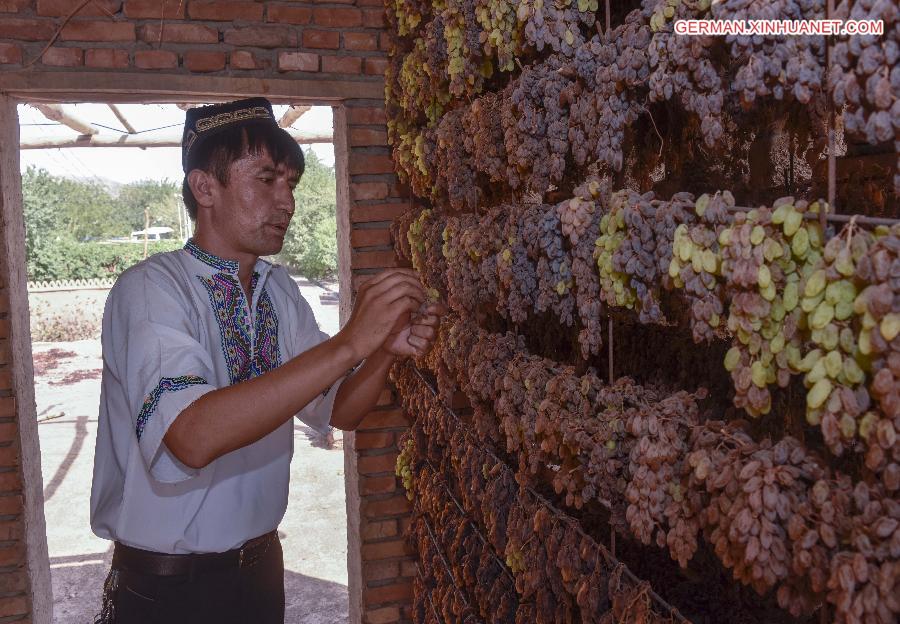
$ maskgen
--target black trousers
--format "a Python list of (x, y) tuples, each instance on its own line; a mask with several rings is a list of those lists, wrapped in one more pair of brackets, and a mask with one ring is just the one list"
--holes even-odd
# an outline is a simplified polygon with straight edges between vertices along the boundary
[(115, 624), (283, 624), (285, 607), (283, 554), (280, 542), (276, 536), (261, 556), (252, 565), (198, 573), (193, 579), (186, 576), (156, 576), (121, 569), (118, 573), (118, 586), (114, 594)]

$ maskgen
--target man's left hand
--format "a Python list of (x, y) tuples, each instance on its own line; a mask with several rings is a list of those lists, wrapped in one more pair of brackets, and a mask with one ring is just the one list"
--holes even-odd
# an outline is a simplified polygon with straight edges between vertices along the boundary
[(419, 313), (413, 315), (397, 329), (389, 334), (381, 348), (394, 356), (407, 357), (405, 356), (420, 357), (428, 353), (435, 340), (440, 319), (447, 311), (446, 305), (438, 302), (426, 305)]

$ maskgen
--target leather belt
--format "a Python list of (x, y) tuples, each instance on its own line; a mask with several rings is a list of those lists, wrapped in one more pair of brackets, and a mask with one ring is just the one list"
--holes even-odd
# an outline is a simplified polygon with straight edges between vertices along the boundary
[(277, 537), (277, 533), (273, 530), (265, 535), (249, 540), (239, 548), (219, 553), (167, 554), (144, 550), (128, 546), (118, 542), (115, 543), (112, 565), (114, 569), (158, 576), (186, 576), (193, 577), (200, 573), (233, 568), (242, 568), (251, 566), (262, 557)]

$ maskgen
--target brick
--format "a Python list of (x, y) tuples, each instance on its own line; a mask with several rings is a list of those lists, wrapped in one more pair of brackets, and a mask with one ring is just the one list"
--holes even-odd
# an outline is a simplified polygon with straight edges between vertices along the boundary
[[(402, 557), (408, 554), (406, 545), (404, 540), (392, 540), (392, 541), (369, 544), (364, 544), (361, 549), (362, 558), (366, 561), (371, 561), (398, 557)], [(399, 565), (397, 571), (399, 574)]]
[(366, 501), (364, 505), (365, 511), (365, 516), (369, 518), (375, 518), (399, 515), (410, 512), (411, 504), (404, 493), (387, 499), (375, 501)]
[(278, 52), (278, 71), (296, 71), (319, 72), (319, 55), (311, 53), (299, 52)]
[(224, 35), (224, 42), (230, 45), (265, 48), (296, 47), (298, 40), (297, 29), (289, 27), (277, 26), (253, 26), (255, 27), (237, 28), (227, 30)]
[(370, 522), (365, 522), (360, 532), (361, 537), (363, 541), (370, 541), (398, 536), (398, 524), (396, 519), (389, 520)]
[(379, 49), (383, 51), (388, 51), (391, 49), (392, 41), (390, 34), (386, 32), (379, 33)]
[(125, 0), (124, 9), (125, 16), (131, 19), (185, 19), (186, 1), (176, 0)]
[[(57, 17), (68, 16), (78, 3), (73, 0), (37, 0), (36, 9), (37, 15)], [(116, 13), (122, 8), (122, 0), (93, 0), (78, 10), (75, 16), (105, 16)]]
[(9, 319), (5, 318), (0, 320), (0, 339), (4, 339), (9, 337)]
[(363, 480), (360, 490), (362, 495), (366, 496), (370, 495), (394, 493), (397, 489), (397, 484), (396, 477), (392, 476), (384, 476), (380, 477), (368, 477)]
[(355, 51), (372, 51), (378, 49), (378, 39), (376, 34), (372, 33), (358, 33), (348, 32), (343, 34), (344, 44), (344, 49)]
[(366, 606), (378, 604), (397, 602), (411, 599), (413, 594), (412, 587), (412, 583), (408, 581), (401, 582), (377, 587), (364, 589), (363, 594), (363, 601)]
[(385, 146), (388, 144), (387, 139), (387, 132), (385, 129), (355, 128), (350, 128), (349, 135), (349, 140), (351, 145), (356, 147), (365, 146)]
[(365, 60), (364, 73), (368, 75), (381, 75), (386, 72), (388, 65), (388, 59), (379, 57), (377, 58), (366, 58)]
[(351, 197), (355, 200), (376, 200), (388, 198), (388, 192), (389, 188), (387, 183), (383, 182), (364, 182), (360, 183), (351, 183)]
[(323, 66), (322, 71), (328, 73), (353, 74), (360, 74), (362, 65), (362, 59), (357, 57), (343, 56), (323, 56), (322, 59)]
[(78, 48), (66, 48), (52, 47), (45, 51), (41, 58), (41, 63), (48, 66), (67, 67), (77, 67), (83, 65), (83, 50)]
[(153, 22), (141, 26), (138, 32), (138, 38), (143, 41), (154, 43), (160, 42), (160, 32), (162, 32), (162, 41), (174, 43), (210, 43), (215, 44), (219, 42), (219, 33), (217, 29), (197, 24), (164, 24), (161, 29), (159, 22)]
[(8, 368), (0, 369), (0, 390), (12, 390), (12, 371)]
[(16, 45), (7, 43), (0, 43), (0, 64), (18, 64), (22, 63), (22, 51), (20, 47)]
[(395, 437), (392, 432), (375, 432), (357, 431), (355, 438), (355, 448), (359, 450), (388, 448), (394, 446)]
[(399, 621), (400, 617), (400, 609), (396, 606), (390, 606), (367, 610), (364, 615), (364, 624), (392, 624)]
[(356, 5), (361, 7), (368, 6), (372, 6), (383, 7), (384, 5), (383, 0), (356, 0), (355, 3)]
[(381, 229), (372, 229), (352, 230), (350, 236), (350, 242), (352, 247), (368, 247), (384, 245), (391, 245), (391, 235), (390, 230), (383, 228)]
[(98, 49), (88, 49), (85, 53), (85, 65), (89, 67), (108, 68), (124, 68), (129, 66), (129, 56), (127, 50), (108, 48), (100, 48)]
[[(411, 208), (410, 203), (382, 203), (378, 204), (351, 204), (350, 215), (351, 222), (356, 223), (380, 221), (390, 221), (398, 217)], [(356, 160), (351, 156), (351, 168)]]
[(261, 69), (268, 67), (269, 62), (265, 59), (261, 59), (251, 52), (244, 50), (237, 50), (230, 53), (230, 66), (234, 69), (242, 69), (246, 70)]
[(220, 71), (224, 69), (226, 64), (226, 56), (224, 52), (206, 51), (189, 51), (184, 54), (184, 66), (191, 71), (200, 73)]
[(304, 7), (298, 7), (290, 5), (277, 5), (269, 4), (267, 10), (266, 21), (271, 22), (293, 24), (307, 24), (311, 22), (312, 16), (312, 9)]
[(13, 570), (0, 574), (0, 593), (7, 595), (26, 591), (28, 587), (26, 573), (22, 570)]
[(80, 21), (78, 22), (70, 22), (65, 26), (60, 34), (60, 40), (77, 41), (132, 41), (136, 40), (134, 24), (129, 22), (97, 21)]
[(416, 575), (416, 562), (412, 561), (402, 561), (401, 564), (401, 571), (400, 573), (402, 577), (412, 577)]
[(13, 471), (11, 472), (4, 472), (0, 473), (0, 491), (5, 492), (15, 491), (17, 492), (22, 490), (22, 484), (21, 477), (18, 471)]
[(257, 22), (262, 21), (264, 7), (263, 3), (240, 0), (191, 0), (188, 5), (188, 14), (191, 19), (217, 21), (226, 21), (243, 20)]
[(362, 9), (362, 25), (367, 28), (375, 28), (382, 29), (386, 27), (384, 16), (384, 8), (375, 8), (373, 9)]
[(16, 405), (14, 397), (0, 397), (0, 417), (14, 417), (16, 414)]
[[(16, 515), (22, 512), (23, 508), (23, 500), (21, 495), (17, 494), (9, 496), (0, 496), (0, 515)], [(4, 565), (1, 562), (0, 565)]]
[(388, 251), (365, 251), (353, 252), (351, 255), (351, 267), (354, 269), (370, 269), (385, 268), (408, 267), (412, 266), (409, 262), (398, 258), (393, 250)]
[(398, 577), (400, 572), (400, 563), (397, 561), (367, 561), (364, 565), (363, 576), (365, 581), (382, 581), (390, 579), (394, 579)]
[(30, 612), (28, 598), (25, 596), (10, 596), (8, 597), (0, 598), (0, 617), (9, 617), (22, 615), (26, 615)]
[(50, 20), (23, 19), (11, 18), (4, 18), (0, 23), (0, 39), (11, 39), (27, 41), (47, 41), (52, 37), (55, 31), (54, 21)]
[[(395, 469), (397, 454), (388, 454), (384, 455), (360, 457), (358, 461), (358, 470), (361, 475), (367, 475), (388, 472), (393, 473)], [(0, 449), (1, 454), (3, 449)]]
[(369, 412), (363, 419), (358, 427), (359, 430), (364, 430), (387, 428), (394, 428), (407, 427), (412, 423), (403, 410), (399, 409), (393, 410), (381, 410)]
[(134, 63), (137, 68), (144, 69), (161, 69), (176, 68), (178, 65), (178, 57), (176, 53), (166, 50), (151, 50), (147, 51), (137, 51), (134, 55)]
[[(372, 175), (394, 173), (394, 165), (392, 157), (388, 154), (372, 154), (374, 155), (358, 156), (351, 159), (349, 169), (350, 175)], [(352, 134), (355, 129), (351, 129)]]
[(0, 423), (0, 442), (13, 442), (16, 438), (18, 429), (15, 421), (9, 422)]
[(31, 0), (0, 0), (0, 12), (7, 13), (20, 13), (31, 5)]
[(363, 19), (362, 11), (356, 8), (316, 8), (313, 12), (313, 22), (317, 25), (333, 28), (346, 28), (358, 27), (362, 25)]
[(304, 30), (302, 36), (302, 46), (306, 48), (321, 49), (338, 49), (340, 46), (340, 33), (336, 31), (310, 30)]

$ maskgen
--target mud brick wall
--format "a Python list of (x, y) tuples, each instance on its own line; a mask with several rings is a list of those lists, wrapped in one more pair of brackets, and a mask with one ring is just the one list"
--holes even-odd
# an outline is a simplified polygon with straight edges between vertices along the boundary
[[(356, 289), (369, 276), (397, 263), (391, 248), (389, 222), (407, 207), (406, 190), (398, 185), (388, 150), (382, 97), (386, 50), (382, 0), (341, 0), (321, 2), (225, 0), (0, 0), (0, 127), (0, 177), (3, 188), (0, 240), (4, 246), (0, 276), (0, 622), (49, 623), (50, 594), (27, 312), (15, 104), (30, 98), (61, 101), (180, 101), (197, 101), (264, 94), (279, 102), (329, 104), (335, 107), (335, 148), (337, 157), (340, 255), (342, 268), (342, 320), (347, 318)], [(413, 562), (401, 536), (410, 510), (394, 472), (397, 438), (408, 425), (389, 386), (358, 432), (345, 436), (351, 623), (386, 624), (408, 621)]]

